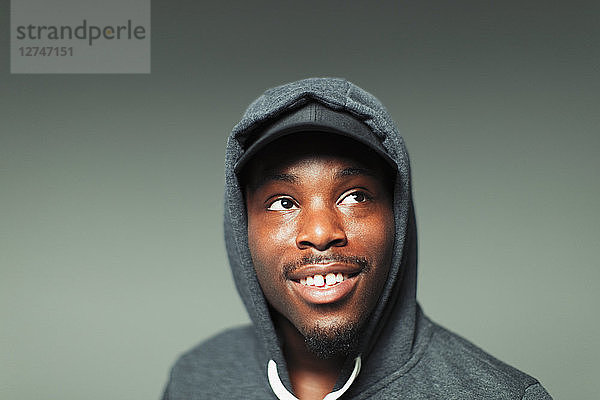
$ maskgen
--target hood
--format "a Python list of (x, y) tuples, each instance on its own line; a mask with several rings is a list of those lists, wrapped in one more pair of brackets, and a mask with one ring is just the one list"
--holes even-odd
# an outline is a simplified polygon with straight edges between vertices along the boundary
[[(347, 113), (366, 124), (380, 143), (379, 147), (385, 151), (396, 167), (396, 180), (394, 190), (395, 237), (393, 258), (386, 284), (361, 337), (358, 349), (363, 365), (355, 386), (361, 387), (377, 381), (386, 376), (392, 368), (397, 369), (406, 363), (412, 355), (416, 330), (418, 307), (416, 303), (416, 280), (417, 250), (414, 211), (412, 202), (409, 158), (402, 138), (384, 106), (372, 95), (346, 80), (337, 78), (309, 78), (269, 89), (249, 106), (241, 120), (233, 129), (227, 141), (225, 178), (224, 231), (228, 257), (236, 286), (254, 325), (260, 350), (256, 357), (267, 373), (267, 363), (272, 359), (280, 366), (278, 371), (285, 386), (291, 387), (282, 351), (271, 319), (267, 302), (263, 295), (255, 273), (248, 245), (247, 218), (243, 196), (235, 169), (237, 162), (242, 158), (250, 140), (255, 140), (261, 129), (281, 116), (311, 102), (317, 102), (333, 110)], [(354, 364), (350, 356), (334, 389), (338, 389), (351, 373)]]

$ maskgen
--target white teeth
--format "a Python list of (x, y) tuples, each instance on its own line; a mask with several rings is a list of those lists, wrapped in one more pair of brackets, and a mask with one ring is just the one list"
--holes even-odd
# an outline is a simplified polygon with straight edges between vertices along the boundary
[(324, 286), (325, 283), (324, 278), (322, 275), (315, 275), (314, 278), (314, 284), (319, 287)]
[(326, 284), (328, 285), (332, 285), (336, 283), (336, 276), (334, 273), (330, 273), (326, 275), (325, 280)]
[(344, 274), (340, 273), (328, 273), (325, 277), (319, 274), (312, 276), (308, 276), (305, 278), (301, 278), (300, 281), (301, 284), (307, 286), (315, 286), (319, 287), (328, 286), (332, 286), (342, 282), (348, 278), (348, 276)]

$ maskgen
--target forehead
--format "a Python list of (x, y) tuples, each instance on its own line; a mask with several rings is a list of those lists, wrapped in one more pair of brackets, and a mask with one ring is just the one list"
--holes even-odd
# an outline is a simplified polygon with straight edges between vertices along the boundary
[(316, 133), (304, 133), (287, 136), (272, 142), (255, 155), (242, 170), (240, 174), (242, 185), (245, 189), (254, 190), (274, 177), (281, 176), (284, 171), (310, 165), (316, 162), (342, 170), (342, 174), (365, 174), (389, 182), (394, 175), (389, 165), (374, 151), (368, 147), (352, 139), (340, 135)]

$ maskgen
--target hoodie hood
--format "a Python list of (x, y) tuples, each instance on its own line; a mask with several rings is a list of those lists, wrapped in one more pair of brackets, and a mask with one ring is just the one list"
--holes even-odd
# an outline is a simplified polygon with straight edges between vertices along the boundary
[[(316, 102), (334, 111), (345, 113), (364, 123), (379, 142), (373, 148), (386, 153), (396, 169), (396, 177), (394, 191), (394, 211), (395, 227), (394, 250), (387, 281), (369, 320), (364, 329), (357, 349), (362, 359), (362, 368), (353, 391), (382, 379), (393, 369), (398, 370), (412, 357), (419, 310), (416, 301), (416, 280), (417, 250), (414, 212), (412, 200), (409, 159), (403, 140), (384, 106), (373, 96), (350, 82), (337, 78), (310, 78), (286, 84), (268, 90), (248, 107), (241, 120), (233, 129), (227, 141), (225, 180), (224, 230), (227, 252), (235, 284), (253, 323), (259, 344), (256, 356), (266, 373), (268, 363), (272, 359), (278, 366), (278, 373), (287, 389), (291, 387), (284, 358), (270, 314), (268, 305), (257, 279), (248, 245), (247, 218), (243, 195), (235, 169), (238, 162), (253, 142), (257, 140), (265, 128), (287, 114), (310, 102)], [(347, 379), (354, 367), (353, 357), (349, 357), (333, 390), (339, 389)]]

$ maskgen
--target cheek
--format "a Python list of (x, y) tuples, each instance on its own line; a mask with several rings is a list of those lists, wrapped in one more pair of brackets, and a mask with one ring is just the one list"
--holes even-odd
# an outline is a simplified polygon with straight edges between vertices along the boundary
[(249, 221), (248, 228), (248, 242), (251, 251), (254, 249), (259, 251), (264, 249), (281, 247), (285, 244), (290, 242), (293, 230), (290, 226), (278, 224), (271, 224), (267, 221)]
[(281, 226), (273, 226), (266, 221), (265, 218), (257, 219), (253, 219), (249, 218), (248, 225), (248, 243), (251, 255), (258, 280), (264, 295), (270, 305), (275, 308), (278, 312), (284, 314), (288, 307), (286, 301), (286, 297), (282, 295), (286, 290), (286, 284), (282, 269), (284, 262), (284, 253), (286, 238), (289, 233), (289, 228), (287, 231)]
[(253, 262), (259, 278), (266, 275), (274, 276), (278, 271), (281, 272), (281, 268), (286, 250), (291, 244), (295, 244), (293, 233), (293, 226), (290, 224), (275, 224), (268, 218), (263, 217), (261, 218), (249, 218), (248, 223), (248, 243)]
[(377, 261), (381, 262), (391, 256), (395, 234), (393, 214), (390, 212), (384, 212), (376, 214), (373, 218), (353, 220), (347, 227), (347, 232), (349, 243), (353, 243), (361, 248), (362, 252), (366, 254), (370, 254), (372, 261)]

